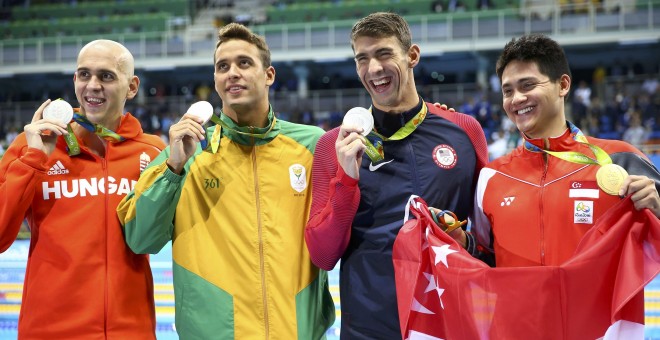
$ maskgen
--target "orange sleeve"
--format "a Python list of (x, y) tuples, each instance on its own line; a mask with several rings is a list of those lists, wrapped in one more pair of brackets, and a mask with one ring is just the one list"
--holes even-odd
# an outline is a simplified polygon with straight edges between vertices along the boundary
[(40, 150), (28, 148), (24, 134), (20, 134), (7, 150), (0, 160), (0, 252), (6, 251), (16, 238), (22, 223), (32, 203), (35, 191), (35, 183), (34, 178), (37, 173), (46, 171), (47, 155)]

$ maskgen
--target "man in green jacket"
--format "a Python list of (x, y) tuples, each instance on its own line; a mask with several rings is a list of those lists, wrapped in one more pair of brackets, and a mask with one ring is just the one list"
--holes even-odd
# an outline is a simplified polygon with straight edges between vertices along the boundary
[(214, 117), (215, 126), (204, 130), (201, 118), (189, 113), (169, 129), (170, 146), (154, 160), (140, 178), (134, 190), (118, 207), (118, 214), (123, 222), (127, 244), (137, 253), (156, 253), (172, 239), (176, 324), (177, 332), (182, 339), (321, 339), (335, 318), (334, 304), (328, 290), (327, 273), (312, 264), (304, 239), (304, 228), (309, 215), (311, 200), (310, 175), (314, 148), (323, 131), (316, 127), (290, 123), (276, 118), (268, 100), (268, 91), (275, 78), (275, 71), (270, 62), (270, 53), (264, 39), (239, 24), (230, 24), (220, 30), (215, 52), (215, 88), (224, 103), (219, 117)]

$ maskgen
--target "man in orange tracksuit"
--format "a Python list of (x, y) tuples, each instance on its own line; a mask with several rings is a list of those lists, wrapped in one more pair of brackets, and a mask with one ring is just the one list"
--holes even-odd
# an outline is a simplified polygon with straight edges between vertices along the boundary
[[(0, 162), (0, 251), (5, 251), (15, 239), (23, 220), (27, 219), (32, 234), (18, 329), (18, 339), (155, 339), (155, 318), (152, 277), (147, 255), (135, 255), (125, 244), (115, 209), (122, 198), (131, 191), (142, 170), (165, 146), (158, 137), (144, 134), (137, 119), (129, 113), (123, 114), (126, 100), (135, 97), (140, 81), (134, 74), (133, 57), (124, 46), (110, 40), (96, 40), (83, 47), (79, 54), (74, 78), (75, 92), (80, 108), (68, 130), (65, 123), (41, 118), (49, 99), (37, 109), (31, 122), (10, 146)], [(67, 143), (65, 136), (75, 135), (75, 144)], [(79, 147), (79, 153), (72, 152), (76, 143)]]

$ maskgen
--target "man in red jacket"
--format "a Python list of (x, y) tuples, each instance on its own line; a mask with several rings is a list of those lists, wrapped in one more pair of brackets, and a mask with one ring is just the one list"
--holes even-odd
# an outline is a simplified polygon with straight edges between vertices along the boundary
[[(606, 140), (585, 136), (580, 129), (566, 119), (564, 110), (566, 97), (571, 88), (571, 74), (564, 51), (558, 43), (543, 35), (533, 34), (513, 40), (506, 45), (497, 63), (496, 71), (502, 82), (503, 108), (524, 138), (524, 144), (511, 153), (492, 162), (481, 170), (475, 195), (474, 220), (470, 232), (463, 233), (459, 228), (457, 240), (474, 255), (493, 262), (499, 267), (559, 266), (571, 259), (585, 234), (625, 196), (630, 196), (636, 210), (649, 209), (656, 217), (660, 217), (660, 198), (658, 194), (660, 174), (644, 154), (630, 144), (617, 140)], [(638, 332), (644, 321), (643, 294), (634, 296), (631, 328)], [(476, 241), (478, 247), (470, 247)]]
[(503, 108), (524, 137), (525, 143), (511, 153), (491, 163), (481, 171), (477, 187), (473, 232), (481, 248), (494, 252), (497, 267), (512, 266), (559, 265), (571, 257), (582, 237), (608, 209), (620, 201), (623, 196), (631, 195), (636, 209), (649, 208), (656, 216), (660, 216), (660, 200), (657, 187), (660, 179), (660, 174), (644, 154), (630, 144), (616, 140), (604, 140), (586, 136), (564, 116), (564, 102), (571, 85), (571, 73), (562, 48), (554, 41), (542, 35), (528, 35), (512, 41), (506, 45), (497, 63), (497, 72), (502, 82)]
[(135, 255), (125, 244), (115, 209), (122, 198), (131, 191), (142, 170), (165, 146), (157, 136), (144, 134), (137, 119), (124, 111), (125, 102), (136, 95), (140, 81), (134, 74), (134, 62), (131, 53), (121, 44), (107, 40), (96, 40), (83, 47), (79, 54), (74, 78), (75, 91), (80, 107), (71, 122), (43, 119), (44, 109), (52, 102), (48, 99), (36, 111), (31, 122), (10, 146), (0, 162), (0, 250), (5, 251), (15, 239), (23, 220), (27, 219), (31, 232), (31, 239), (18, 332), (19, 339), (155, 339), (155, 317), (152, 277), (147, 255)]

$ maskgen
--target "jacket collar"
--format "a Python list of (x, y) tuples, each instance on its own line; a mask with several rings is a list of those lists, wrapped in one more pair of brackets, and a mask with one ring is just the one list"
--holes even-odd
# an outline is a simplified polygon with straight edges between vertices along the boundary
[(374, 125), (379, 134), (386, 136), (390, 136), (397, 132), (402, 127), (411, 119), (417, 115), (420, 111), (424, 102), (420, 97), (417, 105), (414, 107), (400, 114), (393, 114), (387, 113), (378, 109), (372, 105), (371, 109), (374, 120)]
[(223, 113), (220, 114), (220, 118), (226, 125), (229, 129), (222, 129), (222, 134), (237, 143), (245, 145), (262, 145), (267, 143), (274, 139), (279, 134), (280, 128), (279, 120), (276, 119), (272, 107), (269, 107), (268, 120), (267, 126), (263, 128), (240, 126), (229, 117)]
[[(576, 136), (580, 135), (584, 136), (581, 130), (569, 121), (566, 121), (567, 129), (559, 136), (548, 138), (539, 138), (535, 139), (529, 138), (523, 134), (524, 141), (524, 149), (531, 152), (542, 152), (542, 149), (553, 151), (565, 151), (574, 150), (579, 147), (579, 143), (576, 140)], [(547, 139), (547, 146), (544, 144)]]

